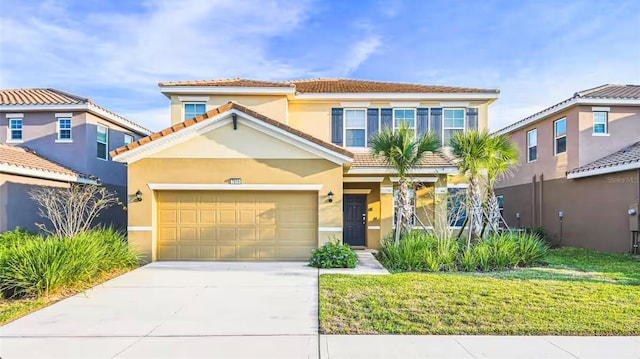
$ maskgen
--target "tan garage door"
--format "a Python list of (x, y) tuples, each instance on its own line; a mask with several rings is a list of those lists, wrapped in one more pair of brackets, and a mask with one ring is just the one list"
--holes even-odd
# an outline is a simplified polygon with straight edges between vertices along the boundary
[(317, 218), (318, 198), (315, 192), (217, 191), (158, 191), (158, 260), (305, 260), (309, 258), (311, 249), (317, 246)]

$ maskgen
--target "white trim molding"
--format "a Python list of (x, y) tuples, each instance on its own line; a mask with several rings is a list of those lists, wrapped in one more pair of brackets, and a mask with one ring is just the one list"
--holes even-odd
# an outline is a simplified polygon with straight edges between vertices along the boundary
[(236, 184), (208, 184), (186, 183), (149, 183), (148, 186), (151, 190), (211, 190), (234, 191), (245, 191), (249, 190), (258, 191), (318, 191), (322, 189), (323, 185), (321, 184)]
[(24, 114), (22, 113), (6, 113), (5, 117), (8, 118), (23, 118), (24, 116)]
[[(409, 177), (411, 178), (406, 178), (411, 182), (434, 183), (437, 182), (438, 178), (436, 177)], [(391, 182), (399, 182), (400, 178), (401, 177), (390, 177)]]
[(390, 102), (390, 107), (395, 108), (416, 108), (420, 106), (420, 102), (406, 102), (402, 101), (404, 102)]
[(370, 102), (341, 102), (340, 104), (342, 108), (367, 108), (370, 106)]
[(592, 107), (592, 112), (610, 112), (610, 107)]
[(368, 226), (368, 229), (371, 230), (379, 230), (382, 228), (379, 226)]
[(127, 229), (129, 231), (152, 231), (152, 226), (128, 226)]
[(178, 99), (181, 102), (208, 102), (210, 98), (209, 96), (179, 96)]
[(73, 113), (67, 112), (65, 113), (55, 113), (55, 117), (58, 118), (66, 118), (73, 117)]
[(383, 182), (384, 178), (385, 177), (343, 177), (343, 182), (346, 183), (378, 183)]
[(344, 189), (343, 192), (345, 194), (367, 194), (371, 193), (371, 189)]
[(469, 187), (469, 184), (467, 183), (460, 183), (456, 184), (452, 183), (448, 183), (447, 186), (447, 188), (454, 188), (465, 189)]
[[(350, 174), (395, 174), (397, 173), (394, 169), (385, 167), (351, 167), (347, 173)], [(434, 167), (418, 168), (410, 171), (410, 174), (453, 174), (458, 173), (457, 167), (452, 166), (450, 167)]]
[(318, 232), (342, 232), (343, 230), (343, 228), (341, 227), (318, 227)]
[(467, 108), (470, 106), (470, 102), (455, 101), (451, 101), (449, 102), (440, 102), (440, 107), (447, 108), (459, 108), (464, 107), (462, 108)]
[(0, 173), (6, 173), (23, 176), (39, 178), (57, 181), (66, 182), (73, 182), (89, 184), (99, 184), (96, 180), (89, 179), (73, 175), (66, 174), (46, 171), (18, 166), (14, 166), (6, 164), (0, 164)]
[(156, 140), (135, 148), (113, 157), (113, 161), (131, 163), (138, 161), (162, 150), (186, 141), (231, 123), (233, 113), (243, 120), (239, 125), (249, 127), (277, 139), (332, 162), (342, 165), (354, 161), (351, 157), (336, 151), (330, 149), (254, 117), (236, 109), (231, 110), (217, 115), (209, 119), (162, 137)]
[(640, 169), (640, 162), (632, 163), (621, 165), (591, 170), (575, 173), (571, 173), (567, 175), (567, 179), (575, 179), (580, 178), (600, 175), (604, 174), (613, 173), (631, 170)]

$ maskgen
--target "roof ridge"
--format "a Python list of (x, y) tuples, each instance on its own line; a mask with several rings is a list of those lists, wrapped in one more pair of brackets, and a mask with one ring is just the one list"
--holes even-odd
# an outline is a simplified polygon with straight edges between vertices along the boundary
[(575, 93), (573, 97), (582, 97), (590, 93), (609, 87), (616, 86), (613, 84), (604, 84), (595, 87), (579, 91)]
[(89, 98), (78, 95), (62, 90), (54, 88), (47, 88), (47, 90), (51, 91), (59, 95), (70, 98), (74, 100), (79, 101), (85, 103), (90, 103), (93, 101)]
[(187, 83), (191, 82), (192, 83), (219, 83), (223, 82), (246, 81), (268, 83), (278, 84), (279, 83), (289, 85), (290, 88), (292, 85), (286, 81), (257, 80), (255, 79), (236, 77), (231, 78), (206, 79), (200, 80), (187, 80), (167, 81), (159, 82), (157, 86), (163, 86), (171, 84)]

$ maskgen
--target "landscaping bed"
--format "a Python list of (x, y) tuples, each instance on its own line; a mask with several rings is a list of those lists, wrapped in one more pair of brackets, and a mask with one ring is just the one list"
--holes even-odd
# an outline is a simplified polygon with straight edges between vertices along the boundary
[(323, 275), (320, 279), (320, 321), (322, 334), (478, 334), (501, 335), (640, 335), (640, 260), (627, 255), (607, 254), (581, 249), (565, 248), (548, 251), (541, 264), (527, 268), (488, 272), (401, 273), (384, 276)]

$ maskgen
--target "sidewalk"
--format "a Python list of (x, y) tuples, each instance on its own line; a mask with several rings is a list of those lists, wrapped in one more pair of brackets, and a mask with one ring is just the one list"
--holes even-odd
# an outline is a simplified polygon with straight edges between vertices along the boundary
[(321, 359), (390, 358), (404, 359), (423, 358), (523, 358), (540, 359), (544, 358), (617, 359), (640, 359), (640, 337), (583, 337), (549, 336), (420, 336), (366, 335), (320, 335), (320, 347)]
[(324, 269), (320, 269), (319, 274), (343, 274), (360, 275), (364, 274), (377, 275), (382, 275), (389, 274), (389, 271), (381, 265), (373, 255), (374, 251), (370, 250), (355, 250), (358, 257), (358, 262), (356, 268), (346, 268)]

